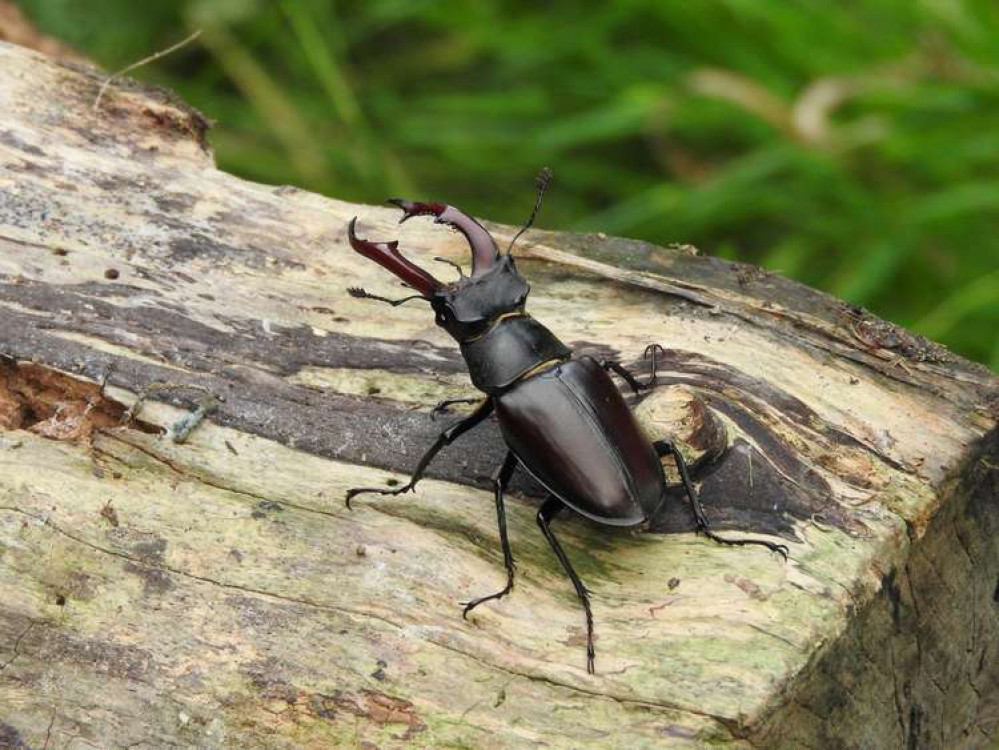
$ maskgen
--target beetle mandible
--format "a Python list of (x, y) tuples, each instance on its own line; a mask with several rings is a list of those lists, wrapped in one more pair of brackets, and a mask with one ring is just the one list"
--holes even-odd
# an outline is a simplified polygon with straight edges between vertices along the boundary
[[(395, 488), (357, 488), (347, 491), (346, 503), (361, 493), (396, 495), (412, 490), (438, 452), (495, 413), (508, 451), (492, 478), (499, 533), (508, 581), (500, 591), (464, 603), (463, 617), (484, 602), (503, 597), (513, 589), (515, 566), (506, 528), (504, 493), (517, 466), (523, 467), (548, 493), (536, 516), (541, 531), (573, 585), (585, 613), (587, 633), (587, 672), (594, 673), (593, 621), (588, 592), (552, 530), (551, 521), (567, 508), (603, 525), (627, 528), (641, 527), (653, 520), (664, 506), (668, 487), (660, 458), (671, 456), (693, 511), (697, 531), (724, 545), (763, 545), (787, 558), (787, 547), (766, 540), (724, 538), (711, 531), (681, 454), (669, 440), (650, 441), (607, 372), (615, 372), (637, 393), (655, 385), (657, 344), (646, 347), (645, 356), (652, 357), (651, 376), (642, 384), (616, 360), (598, 362), (588, 356), (576, 357), (554, 334), (524, 311), (530, 286), (518, 271), (510, 251), (517, 238), (533, 224), (552, 174), (546, 169), (539, 176), (535, 208), (504, 254), (480, 223), (450, 204), (390, 199), (403, 212), (400, 224), (416, 216), (430, 216), (463, 234), (471, 249), (471, 273), (447, 285), (405, 258), (398, 250), (398, 242), (372, 242), (356, 236), (356, 216), (347, 226), (351, 248), (390, 271), (417, 293), (394, 301), (353, 286), (350, 295), (399, 305), (412, 300), (428, 301), (435, 314), (435, 322), (457, 340), (474, 386), (486, 395), (472, 413), (442, 432), (420, 460), (408, 484)], [(479, 398), (442, 401), (435, 410), (460, 402), (477, 402)]]

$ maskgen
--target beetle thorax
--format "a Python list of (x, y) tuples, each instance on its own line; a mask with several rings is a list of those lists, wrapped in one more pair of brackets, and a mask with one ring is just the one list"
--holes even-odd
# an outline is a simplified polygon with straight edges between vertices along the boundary
[(435, 322), (450, 333), (458, 342), (464, 342), (482, 335), (500, 318), (514, 314), (523, 314), (525, 302), (530, 289), (528, 282), (518, 272), (513, 258), (509, 255), (502, 255), (488, 271), (478, 276), (464, 277), (434, 293), (431, 303), (436, 315)]

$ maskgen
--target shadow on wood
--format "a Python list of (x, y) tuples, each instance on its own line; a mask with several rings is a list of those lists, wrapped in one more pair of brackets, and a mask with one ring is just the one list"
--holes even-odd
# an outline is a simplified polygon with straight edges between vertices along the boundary
[[(586, 675), (581, 620), (573, 593), (535, 527), (533, 489), (521, 483), (507, 510), (519, 575), (513, 594), (462, 621), (457, 603), (493, 589), (504, 577), (487, 478), (502, 457), (502, 443), (491, 425), (446, 450), (416, 494), (342, 505), (346, 487), (403, 479), (442, 424), (429, 418), (434, 402), (471, 393), (456, 347), (426, 314), (374, 306), (347, 294), (348, 285), (391, 294), (391, 280), (345, 245), (346, 221), (358, 213), (369, 237), (399, 237), (416, 261), (463, 260), (463, 242), (428, 223), (397, 227), (392, 210), (346, 204), (290, 188), (250, 184), (215, 169), (202, 116), (168, 94), (123, 80), (108, 89), (99, 112), (90, 107), (103, 78), (95, 71), (0, 43), (0, 622), (0, 744), (207, 747), (524, 746), (986, 747), (996, 732), (998, 607), (996, 379), (989, 373), (864, 312), (778, 276), (678, 249), (594, 236), (531, 233), (519, 247), (519, 262), (534, 286), (531, 311), (577, 350), (632, 363), (652, 340), (666, 348), (661, 387), (636, 407), (651, 433), (681, 440), (713, 522), (784, 538), (792, 549), (787, 565), (765, 551), (721, 548), (694, 536), (680, 500), (656, 535), (613, 534), (577, 519), (558, 522), (569, 554), (593, 593), (599, 652), (598, 675)], [(135, 423), (120, 426), (122, 412), (150, 384), (163, 381), (206, 389), (220, 397), (219, 408), (180, 445), (160, 433), (195, 408), (201, 391), (154, 392)]]

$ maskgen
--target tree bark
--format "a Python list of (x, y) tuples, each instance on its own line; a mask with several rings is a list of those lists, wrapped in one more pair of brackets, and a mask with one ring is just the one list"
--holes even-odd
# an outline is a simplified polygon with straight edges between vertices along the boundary
[[(365, 237), (393, 239), (424, 268), (437, 256), (467, 263), (463, 241), (428, 222), (397, 226), (395, 210), (347, 204), (291, 188), (249, 183), (215, 169), (203, 117), (171, 95), (130, 81), (114, 81), (95, 110), (101, 74), (0, 42), (0, 695), (0, 745), (15, 747), (155, 747), (648, 746), (945, 748), (989, 746), (999, 722), (999, 551), (997, 381), (988, 371), (858, 309), (768, 272), (675, 248), (604, 237), (532, 232), (517, 246), (518, 264), (534, 286), (529, 310), (581, 354), (619, 358), (638, 371), (646, 344), (661, 343), (660, 386), (635, 405), (651, 434), (676, 438), (689, 456), (709, 519), (721, 530), (787, 543), (789, 562), (763, 549), (721, 547), (697, 536), (681, 494), (650, 534), (632, 535), (566, 517), (556, 529), (593, 597), (598, 674), (586, 674), (583, 618), (574, 593), (535, 525), (538, 489), (519, 475), (507, 512), (518, 570), (514, 593), (462, 619), (457, 602), (498, 589), (504, 577), (489, 479), (505, 451), (496, 427), (488, 423), (444, 451), (414, 495), (358, 498), (352, 513), (342, 503), (346, 488), (402, 481), (447, 420), (431, 420), (430, 408), (438, 399), (474, 395), (455, 345), (418, 305), (393, 308), (348, 296), (349, 285), (395, 297), (392, 279), (346, 245), (346, 222), (356, 214)], [(205, 417), (182, 443), (172, 440), (194, 413)]]

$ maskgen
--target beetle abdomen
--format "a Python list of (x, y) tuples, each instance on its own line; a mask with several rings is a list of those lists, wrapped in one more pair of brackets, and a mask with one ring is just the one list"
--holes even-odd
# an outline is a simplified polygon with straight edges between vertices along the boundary
[(606, 524), (628, 526), (640, 524), (656, 511), (663, 495), (664, 478), (659, 458), (619, 391), (605, 371), (592, 358), (585, 357), (565, 362), (521, 382), (495, 398), (496, 412), (505, 440), (531, 474), (568, 505), (583, 515)]

